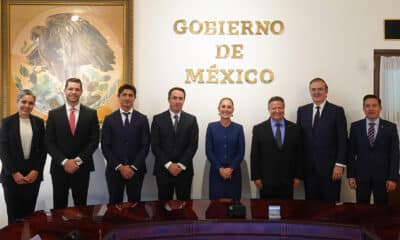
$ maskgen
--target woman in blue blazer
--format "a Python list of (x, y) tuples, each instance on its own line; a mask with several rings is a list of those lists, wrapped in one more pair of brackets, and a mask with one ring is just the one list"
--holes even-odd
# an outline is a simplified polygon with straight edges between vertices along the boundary
[(32, 115), (31, 113), (34, 107), (36, 98), (30, 90), (21, 90), (17, 97), (18, 112), (3, 119), (0, 134), (0, 156), (2, 163), (2, 170), (0, 176), (0, 181), (3, 186), (9, 224), (13, 223), (34, 211), (41, 181), (43, 177), (42, 175), (46, 157), (46, 152), (44, 142), (44, 121), (40, 118)]
[(240, 165), (244, 157), (245, 147), (245, 140), (242, 125), (232, 122), (231, 119), (234, 109), (234, 105), (232, 99), (228, 98), (222, 98), (219, 103), (218, 108), (220, 119), (219, 121), (209, 123), (206, 135), (206, 155), (211, 164), (209, 179), (209, 195), (210, 199), (221, 198), (230, 198), (239, 199), (241, 196), (241, 172)]

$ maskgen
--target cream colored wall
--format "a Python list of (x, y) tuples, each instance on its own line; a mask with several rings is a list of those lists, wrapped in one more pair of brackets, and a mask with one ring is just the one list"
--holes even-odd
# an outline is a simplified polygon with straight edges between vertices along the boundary
[[(184, 109), (197, 116), (200, 130), (199, 148), (194, 160), (195, 174), (192, 194), (193, 198), (207, 198), (203, 185), (208, 183), (207, 177), (203, 177), (206, 161), (204, 145), (207, 123), (218, 119), (216, 105), (221, 97), (228, 96), (234, 99), (235, 103), (234, 121), (243, 124), (246, 138), (246, 152), (245, 159), (248, 171), (252, 126), (268, 117), (266, 110), (266, 102), (272, 95), (280, 95), (286, 99), (286, 118), (295, 122), (297, 106), (310, 102), (307, 86), (310, 79), (317, 76), (324, 78), (329, 86), (328, 100), (343, 106), (349, 123), (362, 117), (361, 104), (362, 95), (373, 92), (373, 49), (399, 48), (399, 41), (383, 41), (383, 19), (388, 18), (399, 18), (400, 1), (394, 0), (304, 0), (300, 1), (282, 0), (205, 0), (201, 1), (187, 0), (135, 0), (134, 9), (134, 79), (138, 92), (136, 107), (151, 119), (153, 115), (167, 109), (167, 90), (174, 86), (184, 87), (188, 93)], [(219, 20), (282, 20), (285, 24), (285, 33), (279, 36), (226, 36), (178, 35), (173, 32), (173, 24), (177, 19)], [(236, 85), (185, 83), (185, 68), (206, 68), (215, 63), (218, 68), (254, 68), (258, 69), (269, 68), (274, 71), (276, 79), (270, 84), (246, 84)], [(104, 174), (104, 164), (99, 153), (97, 153), (97, 170), (93, 177), (89, 195), (89, 203), (94, 204), (106, 201)], [(215, 60), (216, 44), (244, 44), (243, 59)], [(38, 202), (37, 209), (52, 208), (51, 185), (47, 163), (45, 176)], [(143, 190), (143, 199), (150, 200), (156, 198), (155, 180), (148, 170)], [(342, 201), (354, 201), (354, 194), (343, 184)], [(0, 206), (0, 225), (4, 225), (6, 221), (4, 201), (1, 197)], [(256, 192), (252, 184), (250, 189), (245, 189), (244, 197), (256, 197)], [(150, 154), (148, 161), (149, 169), (153, 166), (154, 157)], [(296, 195), (301, 198), (303, 194), (301, 189)]]
[[(286, 99), (286, 117), (295, 122), (297, 106), (310, 102), (307, 86), (309, 81), (314, 77), (319, 76), (325, 79), (329, 86), (328, 100), (344, 107), (348, 123), (363, 117), (361, 107), (362, 95), (373, 92), (373, 49), (382, 49), (399, 48), (399, 41), (383, 41), (383, 22), (385, 18), (399, 18), (400, 2), (395, 0), (375, 1), (356, 0), (352, 1), (304, 0), (300, 1), (280, 0), (259, 0), (247, 1), (243, 0), (165, 1), (161, 0), (145, 1), (135, 1), (135, 44), (134, 55), (135, 83), (139, 92), (137, 107), (151, 118), (156, 113), (166, 110), (168, 106), (166, 95), (169, 88), (175, 86), (184, 87), (187, 91), (187, 97), (184, 109), (196, 115), (198, 119), (200, 130), (199, 148), (194, 160), (196, 169), (192, 195), (195, 199), (208, 197), (202, 193), (203, 171), (206, 161), (204, 145), (207, 123), (218, 119), (216, 108), (219, 99), (224, 96), (232, 97), (235, 102), (234, 120), (244, 125), (246, 141), (246, 162), (249, 167), (250, 146), (252, 126), (267, 118), (266, 102), (272, 95), (280, 95)], [(209, 21), (228, 20), (282, 20), (285, 24), (285, 31), (282, 35), (254, 36), (236, 36), (178, 35), (173, 32), (173, 24), (178, 19)], [(227, 68), (256, 69), (269, 68), (274, 71), (276, 79), (270, 84), (202, 84), (194, 83), (185, 85), (185, 68), (207, 68), (216, 63), (217, 68)], [(244, 44), (243, 59), (229, 59), (223, 60), (215, 58), (217, 44)], [(347, 188), (347, 184), (343, 181), (342, 201), (354, 201), (354, 193)], [(251, 198), (256, 196), (256, 190), (251, 185)], [(149, 156), (149, 163), (153, 162), (153, 157)], [(297, 195), (302, 196), (301, 190)]]

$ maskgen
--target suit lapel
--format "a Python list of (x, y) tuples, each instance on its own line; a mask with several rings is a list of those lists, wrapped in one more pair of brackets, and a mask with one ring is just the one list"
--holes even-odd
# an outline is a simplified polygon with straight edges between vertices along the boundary
[(286, 143), (289, 136), (290, 136), (292, 129), (291, 131), (291, 126), (289, 122), (285, 119), (285, 133), (283, 137), (284, 138), (283, 140), (282, 149), (283, 149)]
[(312, 131), (313, 112), (313, 105), (312, 103), (308, 105), (305, 108), (305, 123), (309, 130), (310, 131)]
[[(168, 128), (174, 136), (175, 134), (175, 132), (173, 128), (173, 125), (171, 117), (169, 110), (168, 110), (165, 112), (164, 113), (163, 117), (166, 119), (164, 119), (165, 121), (164, 122), (166, 123)], [(182, 115), (181, 113), (181, 117), (180, 121), (182, 119)], [(178, 127), (179, 129), (179, 124)]]
[(136, 115), (134, 111), (132, 111), (131, 116), (131, 118), (129, 122), (128, 127), (129, 128), (133, 127), (134, 121), (136, 117)]
[[(17, 113), (14, 118), (15, 126), (15, 135), (17, 139), (17, 143), (16, 148), (18, 149), (16, 149), (18, 153), (23, 153), (22, 145), (21, 141), (20, 128), (20, 122), (18, 113)], [(21, 159), (25, 158), (24, 157), (23, 154), (20, 155)]]
[(380, 119), (378, 129), (378, 130), (374, 143), (375, 146), (375, 143), (379, 141), (383, 133), (382, 133), (384, 130), (384, 124), (382, 119)]
[(60, 116), (55, 119), (57, 120), (58, 122), (60, 118), (62, 121), (58, 124), (62, 124), (63, 129), (64, 129), (68, 132), (67, 136), (69, 136), (73, 137), (73, 136), (70, 129), (68, 116), (67, 113), (66, 106), (64, 103), (63, 107), (58, 110), (58, 115)]
[(360, 129), (362, 138), (366, 145), (369, 145), (367, 146), (371, 147), (369, 141), (367, 133), (366, 120), (365, 118), (361, 123)]
[[(327, 100), (325, 104), (325, 105), (320, 114), (320, 119), (319, 123), (323, 122), (324, 122), (326, 118), (329, 118), (330, 107), (331, 107), (329, 102)], [(321, 124), (317, 124), (319, 125)]]
[[(114, 112), (114, 118), (116, 122), (117, 125), (115, 126), (119, 126), (122, 129), (124, 126), (123, 120), (121, 115), (120, 110), (118, 110)], [(133, 117), (133, 115), (131, 120), (132, 122)]]
[(35, 120), (32, 116), (33, 115), (30, 115), (30, 119), (32, 130), (32, 134), (31, 151), (30, 156), (32, 156), (32, 151), (34, 148), (34, 144), (38, 143), (38, 128), (37, 124)]
[[(79, 133), (79, 129), (81, 124), (81, 121), (83, 121), (85, 112), (85, 110), (82, 104), (81, 103), (78, 117), (76, 124), (75, 133), (74, 137), (75, 136)], [(72, 133), (71, 134), (72, 136)]]
[[(181, 133), (185, 123), (186, 123), (186, 119), (187, 121), (185, 113), (182, 111), (181, 110), (181, 114), (178, 122), (177, 133), (174, 134), (179, 135)], [(172, 128), (173, 128), (173, 124), (172, 124)], [(172, 123), (172, 120), (171, 122)]]

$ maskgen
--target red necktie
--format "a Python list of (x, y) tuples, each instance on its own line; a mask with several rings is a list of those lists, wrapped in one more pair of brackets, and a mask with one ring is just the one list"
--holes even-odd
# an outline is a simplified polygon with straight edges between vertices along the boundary
[(74, 135), (75, 131), (75, 120), (76, 122), (74, 111), (75, 113), (75, 109), (73, 106), (70, 110), (69, 120), (69, 124), (72, 135)]

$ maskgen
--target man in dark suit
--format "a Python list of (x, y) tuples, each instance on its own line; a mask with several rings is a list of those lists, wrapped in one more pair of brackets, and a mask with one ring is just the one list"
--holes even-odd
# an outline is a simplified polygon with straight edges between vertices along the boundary
[(260, 190), (260, 199), (272, 198), (292, 199), (294, 187), (298, 187), (303, 175), (302, 150), (302, 141), (300, 128), (294, 123), (289, 121), (284, 118), (285, 109), (285, 104), (283, 98), (276, 96), (268, 100), (268, 110), (270, 114), (269, 119), (253, 127), (253, 133), (251, 151), (251, 179), (254, 181), (256, 188)]
[(54, 208), (65, 208), (68, 204), (68, 197), (69, 189), (71, 189), (75, 206), (86, 205), (89, 182), (90, 172), (94, 171), (93, 154), (98, 147), (99, 139), (99, 130), (98, 119), (96, 110), (91, 109), (81, 104), (79, 100), (82, 93), (82, 83), (80, 79), (75, 78), (71, 78), (66, 80), (64, 92), (66, 99), (66, 104), (49, 112), (46, 130), (46, 141), (48, 152), (52, 158), (50, 173), (52, 178), (53, 188), (53, 198)]
[(346, 162), (347, 142), (347, 131), (346, 120), (343, 108), (327, 101), (328, 86), (324, 80), (320, 78), (316, 78), (310, 81), (309, 87), (313, 103), (299, 107), (297, 113), (297, 123), (302, 129), (304, 149), (305, 173), (304, 183), (305, 185), (305, 193), (306, 199), (310, 199), (334, 201), (338, 201), (340, 197), (340, 193), (341, 179)]
[(168, 91), (169, 110), (154, 116), (151, 128), (151, 145), (152, 151), (155, 156), (154, 176), (156, 176), (159, 200), (169, 200), (173, 199), (174, 189), (178, 200), (184, 200), (190, 199), (193, 174), (193, 158), (197, 150), (198, 144), (198, 127), (196, 117), (181, 110), (185, 100), (185, 92), (183, 88), (175, 87)]
[(370, 203), (371, 192), (374, 197), (374, 203), (379, 204), (388, 204), (388, 192), (395, 190), (398, 178), (399, 162), (399, 142), (396, 124), (390, 122), (382, 119), (379, 116), (382, 109), (381, 105), (381, 101), (376, 95), (366, 95), (363, 99), (363, 108), (366, 118), (352, 123), (350, 131), (349, 152), (347, 175), (350, 188), (356, 189), (356, 198), (358, 203)]
[(125, 187), (129, 202), (140, 201), (142, 187), (144, 176), (146, 172), (146, 167), (145, 160), (149, 150), (150, 144), (150, 134), (149, 125), (147, 117), (134, 109), (134, 102), (136, 98), (136, 88), (128, 84), (123, 84), (118, 91), (118, 96), (120, 104), (120, 108), (105, 118), (102, 129), (101, 142), (101, 148), (107, 163), (106, 176), (109, 194), (109, 202), (113, 204), (122, 202)]

